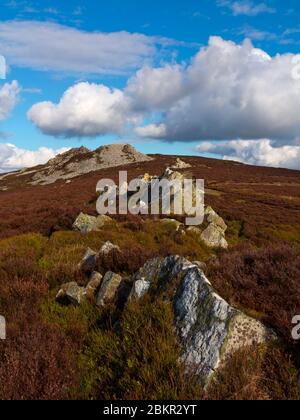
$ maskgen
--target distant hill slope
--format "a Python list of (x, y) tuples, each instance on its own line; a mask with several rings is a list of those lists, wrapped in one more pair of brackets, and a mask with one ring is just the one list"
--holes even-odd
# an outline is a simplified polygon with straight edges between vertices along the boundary
[[(105, 163), (101, 162), (102, 169), (75, 176), (73, 171), (69, 179), (59, 179), (54, 183), (47, 185), (32, 185), (33, 178), (38, 173), (42, 176), (53, 167), (57, 171), (74, 160), (80, 163), (82, 157), (93, 156), (94, 152), (88, 152), (84, 149), (78, 149), (74, 156), (72, 151), (56, 158), (47, 165), (0, 177), (0, 238), (27, 232), (40, 232), (47, 235), (58, 229), (69, 229), (80, 211), (96, 215), (96, 184), (102, 178), (118, 180), (119, 170), (127, 170), (129, 180), (145, 173), (152, 175), (160, 175), (167, 168), (176, 164), (178, 156), (153, 155), (149, 156), (123, 153), (120, 158), (116, 158), (115, 165), (123, 160), (127, 163), (117, 167), (105, 167)], [(182, 171), (190, 176), (204, 179), (206, 188), (205, 201), (215, 209), (229, 224), (229, 230), (235, 238), (253, 238), (260, 243), (261, 236), (266, 237), (271, 233), (300, 242), (300, 171), (249, 166), (233, 162), (197, 157), (182, 157), (183, 161), (192, 167)], [(102, 157), (108, 150), (102, 150)]]

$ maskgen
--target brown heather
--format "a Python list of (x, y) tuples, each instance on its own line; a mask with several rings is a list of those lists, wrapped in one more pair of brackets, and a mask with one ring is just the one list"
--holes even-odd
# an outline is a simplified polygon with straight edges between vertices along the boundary
[[(299, 399), (297, 362), (300, 353), (299, 346), (292, 342), (290, 335), (292, 317), (300, 311), (300, 221), (300, 173), (295, 171), (255, 168), (234, 163), (198, 158), (184, 158), (193, 165), (192, 175), (206, 180), (207, 200), (225, 219), (229, 227), (227, 234), (231, 247), (228, 251), (216, 252), (206, 249), (192, 233), (182, 237), (171, 228), (149, 219), (134, 217), (117, 217), (119, 223), (104, 229), (100, 232), (82, 235), (71, 231), (72, 223), (80, 211), (95, 214), (95, 185), (101, 177), (117, 179), (118, 169), (128, 169), (130, 178), (144, 173), (159, 174), (175, 161), (175, 157), (156, 156), (156, 161), (115, 169), (109, 169), (76, 178), (69, 185), (59, 181), (55, 185), (32, 187), (21, 183), (21, 177), (12, 179), (10, 190), (0, 194), (0, 314), (5, 315), (8, 325), (8, 339), (0, 342), (0, 399), (61, 399), (65, 398), (142, 399)], [(158, 299), (154, 302), (147, 298), (138, 303), (130, 305), (123, 314), (116, 304), (102, 311), (87, 303), (79, 307), (64, 307), (55, 303), (55, 294), (62, 283), (75, 280), (83, 285), (85, 279), (78, 271), (78, 264), (88, 246), (97, 251), (108, 240), (120, 246), (122, 253), (114, 253), (98, 262), (102, 271), (111, 270), (122, 273), (125, 277), (134, 272), (149, 258), (159, 255), (179, 254), (191, 260), (201, 260), (207, 262), (209, 278), (219, 293), (233, 305), (268, 324), (278, 333), (280, 341), (267, 347), (246, 349), (233, 355), (221, 369), (206, 393), (197, 385), (193, 374), (187, 374), (179, 361), (180, 351), (174, 335), (171, 306)]]

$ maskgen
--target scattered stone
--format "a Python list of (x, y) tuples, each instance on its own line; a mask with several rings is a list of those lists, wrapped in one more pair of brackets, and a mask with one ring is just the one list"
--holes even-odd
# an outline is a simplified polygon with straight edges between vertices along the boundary
[(97, 260), (97, 254), (92, 249), (88, 248), (79, 266), (81, 271), (85, 274), (89, 274), (94, 271), (96, 266)]
[(82, 233), (87, 233), (94, 232), (98, 231), (106, 225), (112, 223), (113, 219), (105, 215), (101, 215), (97, 217), (92, 216), (82, 213), (77, 217), (77, 218), (73, 225), (73, 229)]
[(71, 282), (61, 286), (61, 288), (58, 293), (56, 297), (56, 299), (59, 303), (66, 304), (71, 304), (77, 306), (79, 306), (83, 301), (86, 297), (86, 293), (85, 288), (81, 287), (75, 282)]
[(117, 246), (108, 241), (102, 246), (102, 248), (100, 250), (99, 255), (102, 256), (108, 255), (110, 252), (115, 251), (121, 252), (121, 249)]
[(223, 230), (218, 226), (212, 223), (204, 230), (204, 231), (201, 235), (202, 240), (206, 245), (207, 246), (211, 248), (217, 248), (228, 249), (228, 244), (225, 238), (225, 234)]
[(95, 297), (101, 284), (103, 276), (98, 272), (92, 272), (85, 290), (86, 290), (86, 295), (88, 299), (93, 300)]
[(82, 213), (80, 213), (80, 214), (75, 221), (73, 225), (73, 229), (82, 233), (88, 233), (93, 231), (95, 226), (97, 222), (97, 218), (93, 216), (90, 216), (86, 214)]
[(183, 161), (179, 158), (177, 158), (175, 165), (171, 168), (177, 170), (178, 170), (182, 169), (180, 170), (192, 168), (192, 165), (189, 164)]
[(102, 307), (104, 307), (107, 303), (111, 303), (114, 299), (122, 281), (122, 277), (119, 275), (112, 272), (108, 272), (104, 277), (101, 284), (100, 289), (98, 293), (97, 300), (97, 306)]

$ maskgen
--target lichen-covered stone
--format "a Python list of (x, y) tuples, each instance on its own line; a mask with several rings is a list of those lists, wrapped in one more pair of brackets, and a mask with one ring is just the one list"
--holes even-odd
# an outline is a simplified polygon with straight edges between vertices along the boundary
[(75, 221), (73, 225), (73, 229), (81, 233), (88, 233), (93, 231), (97, 221), (97, 218), (93, 216), (90, 216), (86, 214), (82, 213), (80, 213), (80, 214)]
[(226, 249), (228, 248), (228, 244), (225, 238), (225, 235), (223, 230), (218, 226), (213, 223), (212, 223), (202, 232), (201, 237), (202, 240), (208, 247), (213, 248), (221, 248)]
[(56, 299), (59, 303), (66, 304), (72, 304), (76, 306), (80, 305), (85, 299), (86, 297), (86, 293), (85, 288), (81, 287), (75, 282), (71, 282), (61, 286), (61, 288), (58, 293), (56, 297)]
[(211, 284), (197, 265), (177, 256), (173, 256), (164, 259), (158, 258), (147, 262), (143, 268), (135, 275), (135, 280), (141, 276), (144, 282), (155, 283), (158, 289), (163, 291), (172, 286), (175, 288), (175, 297), (172, 301), (174, 306), (175, 324), (182, 350), (182, 360), (188, 366), (195, 368), (203, 384), (207, 384), (214, 373), (227, 358), (232, 353), (246, 346), (263, 343), (274, 338), (273, 332), (258, 321), (247, 316), (231, 306), (215, 292)]
[(109, 303), (111, 303), (114, 299), (116, 295), (120, 285), (122, 281), (122, 277), (119, 275), (112, 272), (108, 272), (104, 277), (101, 283), (97, 298), (97, 306), (102, 307)]
[(98, 231), (106, 225), (111, 223), (114, 221), (109, 216), (103, 215), (99, 215), (98, 217), (92, 216), (82, 213), (80, 213), (80, 214), (75, 221), (73, 225), (73, 229), (82, 233), (88, 233)]
[(227, 226), (225, 222), (222, 217), (221, 217), (209, 206), (208, 205), (205, 209), (205, 221), (206, 221), (215, 225), (216, 226), (217, 226), (225, 233), (227, 229)]

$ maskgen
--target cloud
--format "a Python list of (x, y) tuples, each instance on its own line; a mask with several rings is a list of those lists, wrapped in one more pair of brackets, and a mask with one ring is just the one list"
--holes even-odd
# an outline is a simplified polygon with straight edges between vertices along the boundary
[(32, 151), (16, 147), (15, 145), (7, 143), (4, 144), (0, 144), (0, 172), (7, 172), (29, 167), (32, 167), (37, 165), (46, 163), (50, 159), (56, 156), (57, 154), (62, 153), (69, 149), (65, 148), (54, 150), (50, 148), (42, 147), (35, 151)]
[(123, 92), (117, 89), (111, 89), (103, 85), (92, 84), (88, 83), (79, 83), (66, 91), (58, 104), (50, 102), (42, 102), (35, 105), (28, 111), (28, 118), (44, 133), (49, 135), (67, 137), (82, 137), (87, 136), (91, 137), (113, 133), (121, 133), (125, 125), (133, 118), (130, 111), (128, 101)]
[(292, 146), (287, 145), (279, 147), (275, 147), (271, 139), (260, 139), (262, 140), (250, 141), (236, 140), (219, 143), (213, 143), (205, 142), (201, 144), (196, 148), (199, 153), (213, 153), (222, 156), (222, 159), (238, 161), (243, 163), (261, 166), (282, 167), (300, 170), (300, 146)]
[(10, 113), (16, 105), (19, 99), (20, 88), (18, 82), (16, 81), (12, 81), (14, 82), (4, 84), (0, 89), (0, 121), (8, 118)]
[(173, 41), (155, 37), (149, 37), (139, 33), (119, 32), (112, 33), (94, 32), (87, 32), (50, 22), (28, 21), (7, 21), (0, 23), (0, 51), (8, 60), (11, 65), (44, 71), (65, 72), (80, 74), (122, 74), (134, 70), (151, 61), (156, 55), (158, 46), (164, 45)]
[(225, 7), (229, 8), (234, 16), (246, 15), (247, 16), (256, 16), (263, 13), (267, 13), (271, 14), (276, 13), (276, 9), (268, 6), (266, 3), (260, 3), (256, 4), (254, 1), (248, 0), (237, 1), (225, 0), (220, 0), (217, 4), (221, 7)]
[[(153, 133), (150, 137), (174, 141), (215, 140), (228, 140), (237, 138), (252, 139), (271, 138), (282, 144), (288, 144), (296, 140), (300, 130), (300, 83), (299, 78), (293, 76), (299, 59), (299, 55), (286, 54), (272, 57), (260, 49), (255, 49), (249, 40), (240, 45), (230, 41), (226, 41), (219, 37), (211, 37), (208, 47), (202, 48), (194, 58), (189, 66), (181, 69), (181, 78), (178, 74), (178, 68), (172, 72), (168, 67), (168, 81), (169, 87), (167, 91), (163, 84), (159, 85), (158, 69), (152, 69), (152, 77), (147, 70), (146, 77), (147, 83), (150, 87), (149, 79), (153, 81), (155, 95), (153, 101), (147, 99), (144, 103), (149, 105), (149, 111), (153, 112), (157, 111), (156, 107), (162, 111), (160, 118), (156, 118), (158, 130), (152, 120), (151, 126), (147, 129), (137, 131), (146, 135)], [(140, 104), (141, 88), (137, 88), (136, 101)], [(143, 80), (139, 77), (138, 86), (143, 86)]]
[(162, 67), (154, 68), (147, 65), (130, 78), (126, 87), (122, 90), (109, 88), (103, 85), (87, 83), (80, 83), (68, 89), (57, 104), (50, 102), (37, 103), (28, 111), (28, 117), (43, 133), (56, 136), (69, 137), (99, 136), (109, 134), (134, 134), (140, 138), (170, 141), (222, 141), (239, 139), (252, 140), (271, 139), (274, 152), (278, 152), (278, 147), (286, 146), (299, 147), (300, 119), (300, 91), (299, 68), (300, 55), (286, 54), (272, 57), (262, 50), (254, 47), (248, 39), (241, 45), (212, 36), (207, 47), (202, 47), (188, 65), (169, 64)]

